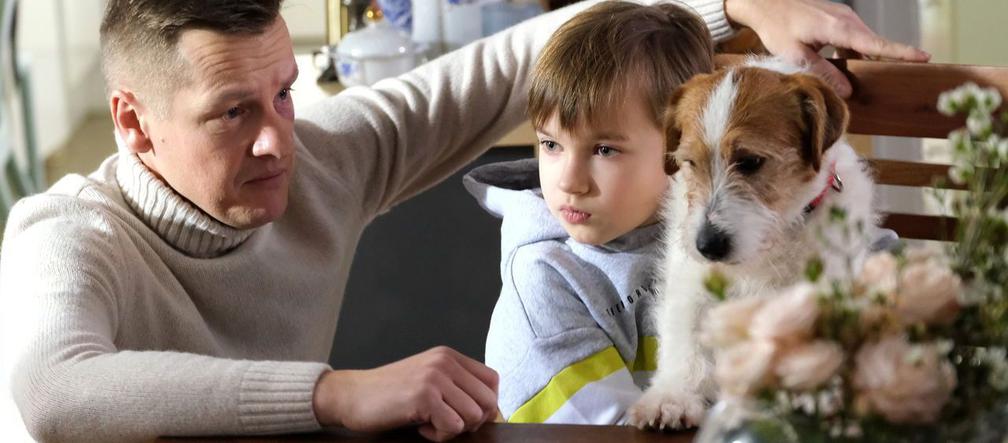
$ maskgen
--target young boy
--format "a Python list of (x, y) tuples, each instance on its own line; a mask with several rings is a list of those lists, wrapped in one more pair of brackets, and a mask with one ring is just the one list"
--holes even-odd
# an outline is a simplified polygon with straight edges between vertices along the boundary
[(464, 178), (466, 187), (490, 213), (502, 218), (502, 292), (491, 319), (485, 362), (500, 374), (499, 406), (504, 418), (511, 422), (622, 424), (625, 412), (641, 394), (655, 368), (656, 332), (647, 315), (656, 301), (652, 279), (660, 242), (659, 207), (670, 182), (666, 170), (666, 149), (660, 123), (672, 91), (694, 74), (712, 71), (712, 41), (704, 24), (693, 12), (672, 4), (648, 6), (617, 1), (598, 4), (564, 24), (547, 43), (534, 70), (529, 96), (529, 114), (539, 138), (538, 158), (479, 167)]

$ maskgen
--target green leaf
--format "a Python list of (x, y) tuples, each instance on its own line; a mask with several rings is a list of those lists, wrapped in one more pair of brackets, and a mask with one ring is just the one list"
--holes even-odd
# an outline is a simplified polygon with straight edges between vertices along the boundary
[(821, 259), (817, 257), (809, 260), (806, 266), (805, 271), (805, 276), (808, 281), (812, 282), (816, 282), (821, 276), (823, 272), (823, 263)]
[(705, 289), (719, 301), (724, 301), (727, 296), (727, 289), (729, 285), (728, 279), (721, 273), (715, 270), (710, 272), (705, 279), (704, 282)]

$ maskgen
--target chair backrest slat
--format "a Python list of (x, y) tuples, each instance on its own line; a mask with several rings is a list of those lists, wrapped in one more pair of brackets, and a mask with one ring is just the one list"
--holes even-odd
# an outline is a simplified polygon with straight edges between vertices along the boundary
[(938, 187), (952, 189), (966, 189), (965, 185), (956, 184), (947, 179), (950, 166), (945, 164), (938, 164), (880, 159), (867, 159), (876, 174), (876, 182), (882, 184), (915, 187)]
[(950, 131), (965, 126), (965, 117), (955, 118), (942, 115), (937, 110), (938, 96), (967, 82), (996, 87), (1004, 97), (1008, 98), (1008, 68), (983, 66), (865, 61), (861, 60), (830, 60), (849, 76), (855, 89), (854, 95), (847, 101), (851, 114), (849, 132), (858, 134), (937, 138), (946, 138)]
[(954, 237), (957, 220), (953, 217), (930, 215), (895, 213), (884, 213), (885, 218), (881, 226), (891, 229), (899, 234), (901, 238), (946, 241)]

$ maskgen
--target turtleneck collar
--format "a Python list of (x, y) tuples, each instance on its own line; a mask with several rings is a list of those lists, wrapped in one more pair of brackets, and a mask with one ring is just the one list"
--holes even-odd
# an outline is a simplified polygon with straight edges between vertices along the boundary
[(125, 199), (136, 215), (140, 218), (165, 241), (188, 255), (199, 258), (210, 258), (222, 255), (238, 246), (253, 233), (255, 229), (239, 230), (224, 224), (205, 213), (180, 195), (152, 173), (135, 154), (120, 148), (116, 177)]

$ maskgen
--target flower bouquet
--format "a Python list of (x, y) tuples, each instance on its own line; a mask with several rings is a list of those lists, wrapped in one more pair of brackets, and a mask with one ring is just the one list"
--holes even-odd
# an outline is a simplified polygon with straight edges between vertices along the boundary
[[(854, 440), (881, 441), (1004, 441), (1008, 432), (1008, 251), (1008, 137), (1008, 114), (993, 114), (1002, 102), (998, 92), (969, 84), (941, 95), (938, 110), (949, 115), (967, 113), (967, 127), (949, 134), (955, 160), (948, 177), (968, 190), (943, 195), (957, 221), (954, 240), (945, 247), (909, 247), (896, 251), (876, 253), (860, 263), (845, 255), (843, 237), (860, 233), (826, 233), (831, 227), (824, 227), (824, 255), (843, 256), (846, 269), (837, 276), (823, 273), (823, 258), (809, 263), (804, 281), (773, 296), (723, 300), (709, 311), (700, 336), (716, 358), (715, 376), (722, 396), (702, 427), (697, 441), (813, 441)], [(729, 283), (710, 275), (708, 287), (718, 297)], [(842, 221), (846, 214), (832, 208), (834, 219)]]

